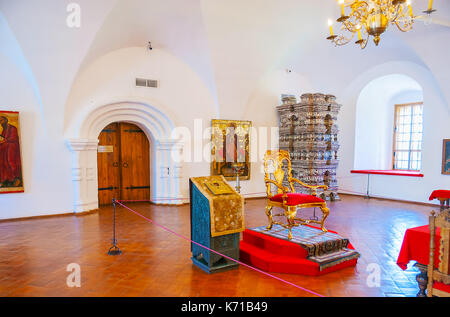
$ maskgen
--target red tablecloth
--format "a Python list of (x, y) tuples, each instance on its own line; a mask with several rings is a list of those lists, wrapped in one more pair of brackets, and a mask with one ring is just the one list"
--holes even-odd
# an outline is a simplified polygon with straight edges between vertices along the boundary
[[(429, 225), (407, 229), (405, 233), (404, 238), (397, 262), (397, 265), (404, 270), (407, 268), (407, 264), (411, 261), (416, 261), (421, 264), (428, 265), (429, 261), (429, 248), (430, 238)], [(438, 251), (440, 243), (440, 229), (436, 228), (435, 250)], [(435, 263), (437, 268), (439, 261), (439, 252), (435, 252)]]
[[(397, 262), (397, 265), (404, 270), (407, 268), (407, 264), (411, 261), (416, 261), (421, 264), (428, 265), (429, 261), (429, 250), (430, 236), (429, 225), (407, 229), (404, 238)], [(440, 229), (436, 227), (435, 248), (435, 267), (437, 268), (439, 264), (439, 259), (440, 233)], [(450, 293), (450, 285), (446, 285), (442, 283), (435, 282), (434, 287), (443, 291)]]
[(436, 198), (441, 198), (450, 199), (450, 190), (436, 190), (434, 191), (433, 191), (429, 198), (429, 200), (438, 199)]
[(424, 177), (424, 175), (418, 171), (400, 170), (351, 170), (350, 173), (367, 174), (387, 175), (396, 176), (401, 176), (420, 177)]

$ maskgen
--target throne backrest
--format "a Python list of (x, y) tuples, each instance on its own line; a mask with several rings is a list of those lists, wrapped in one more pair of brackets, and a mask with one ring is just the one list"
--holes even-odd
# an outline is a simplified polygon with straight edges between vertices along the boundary
[[(430, 247), (428, 269), (428, 297), (436, 296), (448, 296), (448, 292), (439, 289), (434, 287), (434, 281), (450, 285), (449, 263), (450, 251), (450, 209), (443, 210), (436, 216), (433, 210), (429, 218), (430, 238)], [(436, 227), (440, 228), (440, 233), (439, 250), (436, 250), (436, 246), (435, 242), (436, 236)], [(435, 269), (435, 253), (439, 251), (439, 264), (437, 269)]]
[[(274, 181), (281, 186), (285, 177), (285, 171), (283, 168), (285, 164), (287, 168), (287, 177), (290, 178), (292, 177), (292, 169), (290, 155), (288, 151), (282, 150), (267, 150), (264, 157), (264, 163), (265, 179), (270, 179)], [(266, 183), (267, 189), (267, 194), (269, 198), (272, 196), (270, 183)], [(278, 194), (283, 192), (277, 187)]]

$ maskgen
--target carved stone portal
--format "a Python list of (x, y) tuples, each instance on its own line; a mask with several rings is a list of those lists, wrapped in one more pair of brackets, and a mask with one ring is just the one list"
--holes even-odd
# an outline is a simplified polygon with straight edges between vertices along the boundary
[[(339, 200), (336, 173), (339, 161), (338, 154), (339, 145), (337, 137), (338, 129), (336, 122), (341, 105), (337, 104), (335, 96), (317, 93), (315, 94), (303, 94), (298, 104), (295, 96), (287, 95), (282, 95), (283, 104), (277, 107), (279, 117), (280, 131), (280, 136), (279, 145), (280, 149), (289, 151), (292, 162), (292, 170), (293, 176), (310, 185), (328, 185), (328, 190), (320, 194), (323, 199), (330, 200)], [(309, 193), (308, 190), (299, 186), (295, 188), (297, 192)]]

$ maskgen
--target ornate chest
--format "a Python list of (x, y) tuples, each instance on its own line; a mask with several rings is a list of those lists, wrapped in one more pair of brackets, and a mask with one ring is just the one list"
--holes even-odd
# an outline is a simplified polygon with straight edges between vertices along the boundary
[[(196, 177), (190, 179), (190, 193), (191, 233), (191, 240), (197, 243), (191, 243), (192, 259), (193, 263), (208, 273), (220, 272), (229, 269), (235, 268), (239, 265), (226, 256), (239, 261), (239, 250), (240, 232), (245, 229), (244, 218), (244, 198), (239, 194), (228, 184), (223, 176), (210, 176), (208, 177)], [(207, 249), (211, 249), (222, 254), (222, 255), (217, 254)]]

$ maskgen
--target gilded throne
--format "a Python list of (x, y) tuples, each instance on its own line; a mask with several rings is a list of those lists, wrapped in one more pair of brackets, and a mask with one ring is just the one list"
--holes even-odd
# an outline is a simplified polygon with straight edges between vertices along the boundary
[[(272, 229), (273, 224), (277, 224), (289, 229), (288, 239), (292, 239), (292, 227), (313, 223), (321, 224), (321, 230), (325, 232), (328, 230), (324, 227), (324, 223), (329, 214), (329, 210), (325, 201), (317, 196), (317, 189), (323, 188), (325, 190), (329, 189), (326, 185), (312, 186), (304, 183), (297, 179), (292, 177), (292, 170), (289, 152), (282, 150), (275, 151), (269, 150), (265, 153), (264, 161), (265, 181), (267, 189), (267, 196), (268, 200), (266, 208), (266, 213), (269, 223), (267, 227), (268, 231)], [(312, 207), (319, 207), (322, 212), (322, 220), (307, 220), (300, 218), (296, 218), (297, 214), (297, 209), (302, 208), (309, 208)], [(297, 183), (311, 190), (311, 195), (304, 194), (295, 192), (294, 183)], [(283, 168), (284, 161), (287, 163), (287, 179), (289, 187), (283, 186), (283, 181), (285, 178), (285, 172)], [(272, 220), (274, 216), (286, 216), (287, 224)], [(284, 214), (272, 214), (272, 207), (279, 207), (284, 209)], [(273, 195), (271, 190), (274, 184), (277, 190), (277, 194)]]

